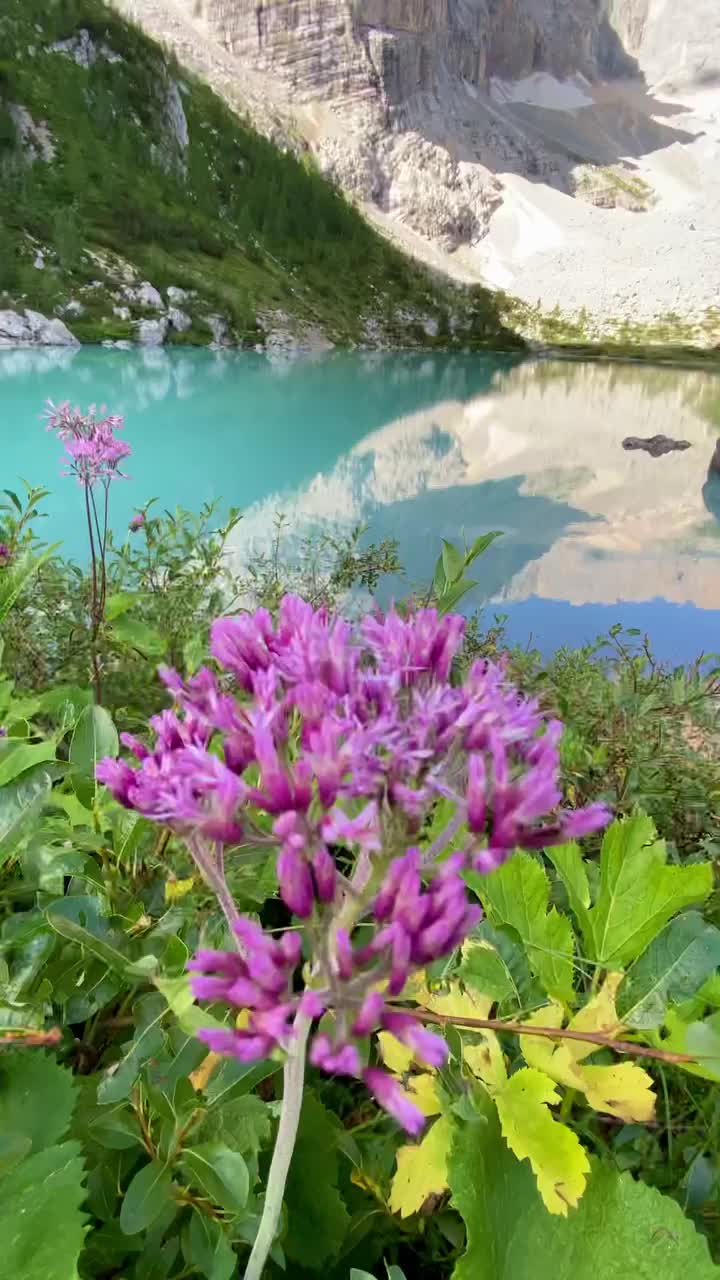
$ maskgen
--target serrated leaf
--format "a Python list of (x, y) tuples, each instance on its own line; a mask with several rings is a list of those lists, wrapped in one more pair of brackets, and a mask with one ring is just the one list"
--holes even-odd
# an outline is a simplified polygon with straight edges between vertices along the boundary
[(318, 1268), (339, 1253), (350, 1224), (350, 1217), (338, 1190), (338, 1152), (336, 1134), (336, 1122), (310, 1091), (306, 1092), (303, 1102), (298, 1138), (292, 1159), (286, 1188), (287, 1232), (284, 1242), (285, 1253), (291, 1261), (310, 1268)]
[(5, 1275), (18, 1280), (71, 1280), (78, 1274), (77, 1265), (85, 1234), (85, 1218), (80, 1209), (86, 1194), (83, 1185), (83, 1166), (79, 1143), (69, 1142), (62, 1145), (49, 1147), (29, 1156), (0, 1180), (0, 1239), (2, 1243), (2, 1264)]
[(618, 1008), (625, 1025), (636, 1029), (649, 1030), (661, 1027), (668, 1004), (678, 1004), (694, 996), (720, 965), (720, 931), (708, 922), (697, 912), (687, 912), (671, 922), (653, 941), (627, 973), (619, 993)]
[(132, 1179), (125, 1193), (120, 1212), (119, 1223), (124, 1234), (133, 1235), (145, 1230), (152, 1225), (172, 1201), (172, 1178), (168, 1168), (155, 1160), (140, 1168)]
[(548, 1106), (559, 1102), (560, 1098), (551, 1080), (543, 1073), (529, 1067), (522, 1068), (510, 1077), (505, 1087), (494, 1095), (502, 1133), (510, 1149), (519, 1160), (528, 1159), (537, 1179), (538, 1188), (547, 1208), (552, 1214), (567, 1215), (568, 1209), (577, 1205), (584, 1191), (589, 1165), (588, 1158), (575, 1133), (566, 1126), (553, 1118)]
[(578, 1206), (566, 1218), (548, 1214), (526, 1163), (516, 1161), (503, 1144), (496, 1116), (489, 1105), (477, 1121), (457, 1130), (447, 1167), (454, 1203), (466, 1223), (468, 1239), (466, 1252), (454, 1269), (452, 1280), (570, 1280), (691, 1280), (716, 1280), (718, 1273), (711, 1261), (706, 1241), (696, 1232), (675, 1201), (609, 1166), (593, 1160), (586, 1190)]
[(606, 968), (625, 968), (642, 953), (673, 916), (691, 904), (705, 901), (712, 890), (712, 868), (710, 863), (668, 867), (665, 843), (659, 840), (652, 820), (644, 814), (617, 821), (606, 830), (601, 849), (599, 890), (594, 904), (585, 914), (583, 930), (588, 957)]
[(47, 1054), (37, 1051), (30, 1053), (18, 1051), (1, 1054), (0, 1059), (0, 1133), (7, 1135), (21, 1135), (31, 1141), (33, 1154), (55, 1144), (65, 1135), (71, 1119), (75, 1101), (75, 1090), (71, 1072), (60, 1065)]
[(17, 1165), (31, 1152), (32, 1146), (31, 1138), (20, 1133), (6, 1133), (0, 1133), (0, 1179)]
[[(519, 1036), (520, 1048), (528, 1065), (543, 1071), (555, 1082), (584, 1093), (590, 1106), (601, 1112), (614, 1115), (628, 1122), (646, 1123), (653, 1118), (655, 1102), (652, 1077), (637, 1063), (625, 1062), (608, 1066), (584, 1065), (584, 1060), (595, 1052), (597, 1047), (593, 1043), (568, 1039), (558, 1043), (541, 1037)], [(569, 1021), (568, 1029), (573, 1031), (596, 1032), (613, 1037), (621, 1036), (623, 1029), (615, 1008), (615, 996), (622, 978), (622, 974), (609, 974), (599, 992)], [(560, 1005), (554, 1004), (537, 1010), (527, 1020), (527, 1024), (562, 1028), (564, 1020), (564, 1011)]]
[(441, 1117), (432, 1125), (419, 1144), (407, 1145), (397, 1151), (397, 1169), (392, 1181), (389, 1205), (392, 1212), (407, 1217), (420, 1210), (429, 1196), (443, 1193), (447, 1187), (447, 1161), (452, 1140), (452, 1125), (448, 1117)]
[(526, 950), (531, 969), (549, 995), (569, 1003), (573, 998), (573, 967), (574, 939), (570, 919), (560, 915), (554, 907), (548, 911), (550, 888), (547, 875), (538, 861), (526, 853), (517, 852), (492, 875), (484, 876), (474, 872), (467, 872), (464, 877), (480, 898), (492, 924), (514, 929)]
[(237, 1214), (245, 1207), (249, 1193), (249, 1173), (244, 1158), (218, 1141), (186, 1148), (183, 1153), (183, 1160), (193, 1182), (216, 1204), (231, 1213)]
[(494, 928), (488, 920), (483, 919), (463, 948), (463, 959), (460, 971), (462, 981), (478, 993), (487, 996), (498, 1005), (498, 1016), (535, 1006), (543, 1000), (543, 993), (531, 974), (527, 953), (509, 930)]

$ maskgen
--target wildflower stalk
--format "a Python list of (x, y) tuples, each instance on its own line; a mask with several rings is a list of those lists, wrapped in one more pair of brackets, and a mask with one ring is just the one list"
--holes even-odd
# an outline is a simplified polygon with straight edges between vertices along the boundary
[[(283, 598), (276, 624), (267, 612), (218, 620), (212, 625), (211, 653), (239, 687), (239, 698), (206, 667), (185, 682), (174, 670), (160, 671), (176, 706), (153, 719), (154, 745), (122, 735), (138, 762), (103, 760), (96, 773), (120, 801), (183, 837), (227, 919), (236, 944), (233, 951), (200, 950), (189, 963), (193, 995), (247, 1013), (242, 1023), (199, 1030), (199, 1036), (213, 1051), (247, 1062), (284, 1054), (284, 1096), (261, 1221), (245, 1280), (260, 1280), (276, 1235), (301, 1112), (306, 1054), (314, 1069), (363, 1080), (381, 1107), (415, 1137), (426, 1119), (395, 1078), (375, 1063), (369, 1040), (378, 1029), (388, 1033), (433, 1068), (447, 1060), (447, 1043), (396, 1003), (412, 974), (453, 953), (481, 918), (480, 905), (469, 896), (463, 873), (468, 867), (489, 874), (519, 847), (538, 849), (597, 830), (609, 820), (602, 805), (571, 813), (559, 808), (559, 722), (546, 722), (539, 709), (509, 684), (503, 667), (477, 662), (462, 686), (452, 684), (449, 673), (463, 633), (463, 619), (425, 609), (405, 619), (395, 613), (367, 618), (356, 633), (349, 623), (292, 596)], [(258, 827), (276, 843), (279, 892), (291, 915), (303, 923), (309, 954), (306, 987), (298, 992), (296, 978), (303, 954), (303, 935), (292, 927), (278, 940), (250, 918), (237, 915), (225, 879), (222, 851), (250, 842)], [(440, 794), (456, 805), (445, 830), (423, 848), (423, 835)]]

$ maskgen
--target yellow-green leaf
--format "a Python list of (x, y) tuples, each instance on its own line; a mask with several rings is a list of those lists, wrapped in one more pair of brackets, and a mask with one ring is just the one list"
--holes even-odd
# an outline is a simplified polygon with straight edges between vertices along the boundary
[(529, 1159), (540, 1193), (547, 1208), (553, 1214), (567, 1215), (569, 1209), (577, 1205), (584, 1191), (589, 1167), (588, 1157), (574, 1132), (553, 1118), (548, 1105), (561, 1101), (552, 1082), (546, 1075), (532, 1068), (522, 1068), (511, 1077), (504, 1089), (494, 1095), (503, 1135), (508, 1146), (519, 1159)]
[(429, 1196), (443, 1193), (447, 1187), (447, 1163), (452, 1141), (452, 1125), (448, 1118), (442, 1117), (430, 1129), (419, 1144), (405, 1146), (397, 1152), (397, 1171), (393, 1179), (389, 1203), (391, 1211), (405, 1218), (419, 1211)]

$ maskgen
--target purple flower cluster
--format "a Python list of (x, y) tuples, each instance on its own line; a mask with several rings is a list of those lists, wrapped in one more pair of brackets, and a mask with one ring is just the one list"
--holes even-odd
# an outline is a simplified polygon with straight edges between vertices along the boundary
[[(212, 858), (221, 866), (223, 846), (266, 839), (268, 816), (279, 852), (277, 867), (281, 896), (292, 913), (303, 921), (310, 952), (309, 981), (303, 994), (293, 993), (293, 976), (300, 958), (300, 933), (290, 930), (276, 943), (249, 920), (234, 921), (239, 953), (200, 952), (191, 964), (195, 994), (248, 1012), (247, 1026), (202, 1034), (215, 1050), (249, 1060), (291, 1048), (297, 1016), (314, 1019), (330, 1013), (311, 1043), (310, 1060), (320, 1069), (364, 1078), (375, 1097), (413, 1133), (424, 1120), (392, 1078), (378, 1068), (363, 1069), (363, 1042), (378, 1028), (387, 1030), (432, 1066), (444, 1061), (445, 1045), (410, 1014), (393, 1007), (412, 973), (454, 950), (481, 917), (468, 895), (462, 874), (468, 867), (490, 873), (519, 846), (538, 848), (598, 829), (609, 817), (600, 805), (569, 813), (559, 808), (559, 722), (545, 722), (535, 701), (526, 699), (508, 682), (504, 667), (477, 661), (464, 684), (451, 683), (451, 667), (463, 635), (464, 620), (423, 609), (405, 619), (395, 612), (369, 617), (356, 630), (345, 620), (286, 595), (276, 625), (267, 610), (214, 622), (211, 653), (241, 690), (237, 697), (206, 667), (185, 682), (173, 670), (160, 672), (176, 704), (151, 722), (156, 736), (152, 748), (128, 736), (124, 740), (139, 762), (105, 760), (97, 772), (120, 802), (182, 834), (205, 874)], [(432, 842), (422, 834), (439, 799), (452, 815), (447, 828)]]
[(48, 430), (55, 430), (64, 443), (68, 461), (67, 475), (75, 475), (82, 486), (91, 487), (99, 481), (106, 483), (117, 478), (127, 478), (119, 468), (119, 463), (131, 453), (130, 446), (116, 438), (115, 432), (123, 428), (123, 418), (117, 415), (105, 415), (104, 406), (100, 408), (98, 417), (95, 404), (89, 407), (87, 414), (82, 414), (79, 408), (71, 408), (68, 402), (56, 406), (49, 400), (46, 412)]

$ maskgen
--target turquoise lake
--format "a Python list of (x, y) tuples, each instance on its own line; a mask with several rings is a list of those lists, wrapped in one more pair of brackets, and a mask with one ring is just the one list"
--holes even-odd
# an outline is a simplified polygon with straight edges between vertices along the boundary
[[(41, 422), (44, 400), (105, 404), (126, 418), (130, 480), (113, 486), (112, 525), (121, 535), (135, 507), (155, 495), (163, 506), (196, 508), (211, 498), (244, 511), (232, 551), (241, 560), (270, 541), (275, 513), (284, 512), (296, 536), (316, 527), (347, 529), (367, 523), (369, 539), (396, 536), (406, 570), (403, 580), (385, 584), (385, 600), (428, 580), (442, 537), (468, 541), (490, 528), (505, 532), (477, 565), (478, 588), (465, 600), (468, 611), (482, 607), (486, 621), (505, 614), (510, 638), (548, 650), (589, 641), (616, 622), (648, 631), (661, 658), (684, 662), (720, 648), (720, 478), (708, 478), (708, 466), (720, 428), (720, 374), (673, 368), (474, 356), (363, 353), (283, 360), (241, 352), (82, 349), (77, 351), (0, 350), (0, 430), (3, 444), (2, 487), (15, 488), (20, 477), (52, 489), (42, 533), (78, 559), (85, 555), (78, 488), (60, 477), (60, 445)], [(658, 433), (687, 440), (692, 447), (658, 458), (621, 448), (624, 437)]]

